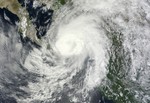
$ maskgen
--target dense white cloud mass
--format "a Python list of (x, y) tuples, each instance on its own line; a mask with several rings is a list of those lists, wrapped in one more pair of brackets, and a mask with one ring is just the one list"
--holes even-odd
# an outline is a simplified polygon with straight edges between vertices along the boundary
[[(35, 49), (30, 53), (25, 62), (25, 66), (29, 71), (40, 74), (41, 78), (40, 78), (38, 83), (30, 83), (29, 87), (32, 93), (31, 98), (25, 100), (31, 101), (34, 99), (51, 101), (53, 103), (57, 100), (61, 99), (64, 92), (69, 97), (70, 101), (75, 102), (89, 103), (89, 97), (88, 93), (96, 87), (101, 86), (101, 84), (106, 77), (108, 71), (107, 67), (109, 59), (109, 55), (108, 54), (111, 49), (112, 44), (112, 40), (110, 40), (112, 29), (123, 34), (123, 48), (129, 52), (132, 60), (131, 65), (128, 76), (131, 77), (131, 81), (135, 81), (145, 88), (145, 85), (150, 85), (148, 82), (149, 75), (148, 74), (150, 71), (148, 66), (144, 66), (149, 64), (150, 59), (145, 57), (150, 55), (148, 52), (150, 48), (149, 45), (150, 38), (149, 33), (150, 33), (149, 24), (150, 20), (149, 19), (150, 7), (147, 0), (142, 0), (103, 0), (72, 0), (73, 5), (66, 5), (56, 12), (54, 21), (44, 41), (41, 49)], [(149, 96), (144, 97), (143, 101), (148, 100)], [(47, 44), (50, 44), (50, 49), (47, 49)], [(139, 76), (138, 72), (144, 70)], [(137, 96), (140, 96), (140, 93), (137, 93)], [(147, 64), (144, 64), (146, 59)], [(142, 57), (141, 52), (144, 53)], [(137, 74), (139, 79), (136, 78)], [(108, 32), (109, 30), (110, 34)]]
[[(86, 99), (86, 95), (88, 95), (88, 91), (92, 90), (94, 87), (99, 86), (101, 82), (106, 76), (107, 71), (106, 69), (106, 65), (108, 60), (107, 55), (107, 50), (109, 41), (108, 40), (106, 36), (104, 36), (104, 33), (97, 28), (99, 28), (97, 24), (95, 24), (95, 21), (99, 22), (99, 20), (97, 16), (92, 17), (87, 15), (82, 15), (67, 24), (63, 24), (63, 23), (58, 27), (58, 31), (56, 35), (55, 41), (52, 47), (53, 51), (49, 50), (47, 50), (43, 47), (40, 51), (35, 49), (27, 58), (25, 64), (28, 69), (41, 75), (46, 75), (46, 78), (41, 80), (41, 85), (40, 83), (35, 85), (35, 84), (30, 85), (31, 87), (34, 86), (33, 88), (37, 87), (36, 91), (33, 90), (33, 92), (37, 92), (37, 96), (33, 95), (35, 99), (36, 98), (42, 98), (40, 97), (46, 98), (51, 97), (52, 93), (59, 92), (63, 91), (65, 84), (68, 85), (68, 88), (73, 89), (77, 89), (75, 94), (69, 94), (72, 96), (68, 96), (71, 98), (80, 93), (82, 93), (85, 97), (81, 97)], [(55, 62), (54, 66), (52, 66), (46, 62), (46, 63), (42, 62), (44, 57), (48, 62), (50, 58), (51, 59), (49, 63), (54, 62)], [(37, 90), (41, 91), (42, 88), (43, 92), (47, 91), (46, 96), (39, 95)], [(79, 77), (75, 77), (79, 74), (77, 73), (82, 73)], [(71, 82), (73, 82), (73, 81), (78, 83), (75, 84)], [(79, 86), (78, 89), (75, 85)], [(46, 90), (44, 89), (48, 89), (48, 91)], [(50, 53), (53, 52), (53, 54)], [(81, 80), (79, 79), (82, 78)], [(79, 83), (81, 82), (82, 84)], [(47, 92), (50, 91), (52, 92)]]

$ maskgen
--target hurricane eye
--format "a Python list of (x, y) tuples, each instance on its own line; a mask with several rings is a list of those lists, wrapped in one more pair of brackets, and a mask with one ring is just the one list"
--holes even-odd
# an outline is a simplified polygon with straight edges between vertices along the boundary
[(77, 55), (81, 54), (84, 47), (84, 44), (82, 40), (81, 40), (77, 37), (69, 35), (67, 35), (62, 37), (61, 37), (57, 40), (55, 45), (56, 45), (57, 50), (59, 51), (62, 56), (68, 56)]

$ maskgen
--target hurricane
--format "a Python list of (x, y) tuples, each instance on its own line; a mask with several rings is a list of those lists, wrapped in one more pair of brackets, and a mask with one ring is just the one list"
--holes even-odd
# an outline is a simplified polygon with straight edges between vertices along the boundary
[[(41, 100), (49, 97), (51, 102), (57, 99), (61, 98), (62, 94), (66, 94), (72, 102), (88, 102), (88, 92), (91, 91), (94, 87), (99, 86), (104, 78), (105, 78), (108, 71), (106, 67), (108, 60), (109, 40), (100, 26), (101, 21), (99, 17), (93, 12), (92, 14), (87, 12), (77, 10), (75, 7), (73, 10), (68, 10), (67, 16), (62, 16), (63, 22), (58, 20), (53, 25), (52, 29), (48, 32), (48, 36), (43, 44), (50, 43), (50, 49), (46, 51), (46, 46), (43, 46), (41, 50), (36, 50), (32, 52), (27, 58), (25, 64), (26, 68), (34, 72), (37, 66), (36, 72), (46, 77), (41, 80), (42, 84), (32, 84), (33, 87), (37, 86), (38, 90), (33, 90), (34, 94), (34, 98), (38, 98), (42, 96)], [(40, 95), (40, 91), (47, 92), (44, 96)], [(61, 17), (61, 12), (57, 17)], [(43, 81), (46, 83), (43, 85)], [(58, 93), (55, 95), (53, 94)], [(62, 8), (67, 9), (68, 8)]]
[[(150, 52), (150, 1), (148, 0), (78, 0), (69, 0), (67, 3), (54, 12), (53, 21), (51, 25), (48, 29), (45, 36), (42, 39), (40, 48), (35, 47), (22, 57), (21, 61), (22, 67), (32, 74), (36, 74), (36, 78), (35, 81), (28, 81), (27, 87), (20, 87), (22, 90), (27, 91), (30, 95), (23, 98), (17, 97), (18, 103), (149, 103), (150, 101)], [(46, 7), (50, 7), (48, 3)]]

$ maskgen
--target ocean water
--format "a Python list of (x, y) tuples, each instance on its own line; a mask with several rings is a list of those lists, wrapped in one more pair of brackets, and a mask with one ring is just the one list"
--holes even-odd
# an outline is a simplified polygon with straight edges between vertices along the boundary
[[(42, 42), (41, 47), (38, 48), (33, 46), (31, 42), (24, 46), (20, 41), (20, 49), (17, 51), (11, 51), (15, 55), (19, 52), (21, 56), (17, 57), (13, 56), (13, 58), (17, 58), (17, 65), (21, 63), (21, 66), (16, 66), (20, 69), (16, 69), (16, 67), (12, 67), (8, 72), (16, 70), (14, 75), (17, 73), (22, 76), (27, 76), (22, 80), (25, 80), (27, 84), (15, 86), (22, 92), (13, 91), (10, 95), (2, 91), (6, 95), (15, 99), (19, 103), (150, 103), (150, 77), (149, 75), (150, 69), (150, 1), (148, 0), (119, 0), (121, 1), (113, 0), (70, 0), (58, 10), (54, 12), (53, 21), (50, 27), (46, 29), (47, 31), (45, 36), (41, 38)], [(2, 70), (4, 70), (3, 61), (7, 62), (9, 61), (2, 56), (1, 62), (2, 66)], [(23, 91), (26, 95), (20, 96)], [(17, 78), (15, 83), (20, 83)], [(3, 77), (8, 78), (7, 73)], [(6, 79), (5, 84), (10, 83)], [(8, 87), (13, 87), (13, 83)], [(2, 49), (4, 53), (7, 50)], [(5, 43), (7, 39), (3, 39)], [(17, 93), (21, 93), (18, 97)], [(14, 49), (16, 47), (10, 46)], [(14, 60), (8, 59), (12, 62)], [(13, 27), (12, 30), (16, 30)], [(3, 31), (1, 34), (5, 34)], [(2, 88), (5, 88), (2, 84)], [(49, 5), (47, 1), (47, 6)], [(15, 76), (10, 77), (15, 78)], [(13, 40), (11, 36), (11, 40)]]

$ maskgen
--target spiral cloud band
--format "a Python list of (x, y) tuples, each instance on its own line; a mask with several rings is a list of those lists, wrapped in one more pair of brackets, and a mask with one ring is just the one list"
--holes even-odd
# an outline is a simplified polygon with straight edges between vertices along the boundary
[[(25, 61), (25, 67), (31, 72), (39, 74), (39, 82), (35, 83), (29, 83), (29, 87), (31, 91), (31, 97), (23, 101), (41, 100), (45, 101), (49, 103), (57, 103), (56, 101), (62, 100), (64, 98), (69, 101), (75, 103), (90, 103), (90, 94), (95, 88), (105, 84), (105, 80), (109, 71), (107, 67), (109, 63), (110, 57), (110, 51), (113, 51), (115, 56), (120, 56), (124, 51), (128, 51), (130, 53), (132, 62), (131, 63), (131, 68), (129, 71), (126, 67), (122, 69), (128, 73), (126, 78), (130, 77), (135, 81), (137, 70), (135, 64), (138, 58), (138, 55), (135, 59), (135, 54), (132, 54), (132, 50), (136, 48), (131, 42), (133, 38), (136, 39), (137, 35), (141, 33), (146, 37), (149, 32), (148, 30), (143, 33), (144, 28), (148, 27), (142, 27), (145, 22), (145, 26), (149, 20), (147, 15), (146, 17), (148, 20), (143, 22), (141, 15), (145, 14), (138, 15), (137, 13), (138, 7), (145, 7), (143, 3), (140, 6), (139, 0), (131, 0), (127, 1), (123, 0), (119, 1), (115, 0), (72, 0), (70, 5), (69, 3), (63, 7), (55, 13), (55, 19), (51, 27), (43, 41), (42, 48), (38, 49), (34, 48), (30, 53)], [(142, 79), (143, 75), (141, 75), (140, 78), (143, 86), (147, 82)], [(115, 61), (116, 63), (119, 62), (124, 66), (121, 60)], [(120, 41), (117, 37), (121, 34)], [(118, 49), (115, 48), (116, 44), (120, 48)], [(50, 45), (49, 49), (47, 49), (47, 45)], [(141, 42), (142, 38), (137, 42)], [(141, 20), (141, 23), (137, 22)], [(127, 59), (124, 56), (123, 59)], [(144, 75), (146, 78), (148, 75)], [(126, 65), (129, 64), (125, 62)], [(121, 48), (124, 48), (123, 51)], [(122, 50), (120, 53), (119, 50)], [(119, 76), (121, 73), (118, 73)], [(115, 35), (117, 35), (115, 39)], [(144, 10), (147, 11), (147, 9)], [(135, 29), (138, 28), (138, 30)], [(137, 95), (140, 96), (140, 94)]]

